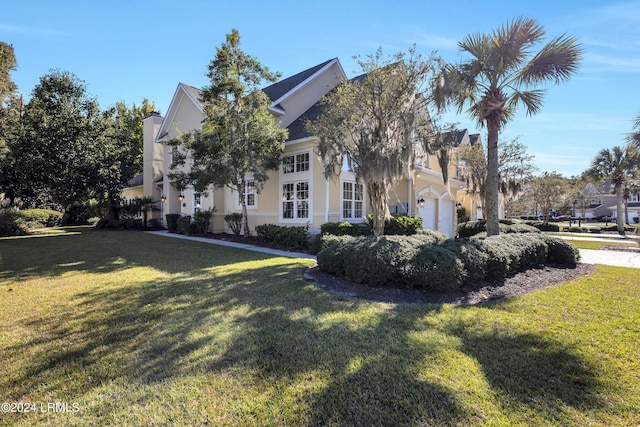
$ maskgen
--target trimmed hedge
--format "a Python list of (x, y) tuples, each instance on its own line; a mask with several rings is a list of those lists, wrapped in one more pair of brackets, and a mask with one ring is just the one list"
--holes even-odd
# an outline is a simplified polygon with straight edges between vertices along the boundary
[(167, 224), (168, 231), (171, 232), (177, 232), (177, 221), (180, 219), (181, 215), (179, 214), (166, 214), (165, 216)]
[[(499, 229), (501, 234), (518, 233), (535, 233), (540, 232), (540, 229), (528, 224), (521, 220), (513, 219), (501, 219), (499, 223)], [(476, 221), (469, 221), (458, 225), (458, 234), (460, 238), (476, 236), (483, 232), (486, 232), (486, 220), (478, 220)]]
[[(385, 221), (384, 235), (411, 235), (415, 234), (420, 230), (424, 228), (422, 219), (419, 217), (415, 217), (404, 215), (395, 215), (390, 219)], [(373, 215), (367, 215), (367, 224), (371, 231), (373, 228)]]
[(29, 234), (30, 224), (28, 224), (19, 212), (13, 209), (0, 209), (0, 236), (8, 236), (25, 235)]
[(359, 224), (354, 224), (347, 221), (337, 223), (339, 222), (328, 222), (321, 225), (320, 230), (320, 234), (327, 234), (337, 236), (349, 235), (350, 236), (357, 236), (364, 235), (366, 231), (365, 227)]
[(60, 226), (62, 223), (63, 214), (57, 211), (48, 209), (26, 209), (17, 212), (24, 218), (25, 221), (37, 223), (41, 227), (49, 227)]
[(336, 238), (318, 253), (317, 260), (320, 269), (327, 272), (345, 276), (351, 280), (376, 285), (394, 285), (432, 290), (455, 290), (467, 283), (494, 277), (500, 277), (523, 268), (540, 265), (546, 262), (575, 265), (579, 258), (579, 251), (563, 240), (538, 233), (514, 233), (482, 238), (447, 240), (436, 233), (407, 236), (355, 237), (347, 236)]
[(176, 226), (176, 232), (180, 234), (187, 234), (189, 233), (189, 229), (191, 222), (191, 216), (186, 215), (188, 216), (181, 216), (181, 217), (177, 219)]
[(289, 248), (302, 248), (307, 246), (308, 240), (308, 227), (304, 226), (296, 226), (286, 227), (273, 224), (257, 225), (255, 228), (258, 239), (264, 242), (271, 243)]

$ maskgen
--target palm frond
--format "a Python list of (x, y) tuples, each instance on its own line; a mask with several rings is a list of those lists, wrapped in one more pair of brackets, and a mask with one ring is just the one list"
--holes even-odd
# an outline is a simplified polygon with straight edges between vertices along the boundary
[(555, 38), (541, 49), (528, 63), (519, 74), (518, 79), (520, 82), (527, 85), (540, 82), (553, 81), (557, 84), (569, 80), (570, 76), (577, 71), (582, 57), (583, 50), (575, 37), (562, 35)]
[(528, 48), (539, 41), (545, 34), (544, 28), (533, 19), (521, 17), (517, 19), (493, 32), (494, 55), (495, 54), (494, 62), (497, 66), (501, 73), (505, 73), (523, 63), (528, 55)]
[(537, 90), (522, 91), (514, 90), (509, 99), (508, 104), (509, 107), (515, 110), (521, 102), (525, 107), (527, 115), (531, 116), (538, 113), (542, 107), (543, 103), (543, 98), (546, 91), (542, 89), (535, 89)]

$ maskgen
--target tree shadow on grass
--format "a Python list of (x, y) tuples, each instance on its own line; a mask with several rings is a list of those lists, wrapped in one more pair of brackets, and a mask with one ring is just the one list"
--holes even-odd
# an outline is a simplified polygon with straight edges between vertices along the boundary
[(146, 266), (171, 274), (199, 270), (203, 265), (216, 266), (231, 264), (249, 259), (270, 258), (265, 254), (249, 254), (245, 251), (232, 249), (209, 244), (173, 239), (152, 235), (137, 231), (102, 231), (83, 228), (71, 229), (70, 234), (43, 236), (27, 236), (23, 239), (7, 240), (0, 245), (0, 280), (22, 280), (45, 276), (59, 276), (69, 273), (110, 273), (125, 270), (133, 266)]
[(518, 415), (532, 411), (537, 415), (552, 424), (573, 424), (572, 415), (573, 410), (580, 411), (603, 407), (604, 403), (597, 395), (602, 386), (596, 375), (597, 369), (567, 345), (536, 333), (519, 333), (508, 330), (479, 330), (469, 325), (450, 325), (449, 333), (460, 338), (462, 342), (462, 351), (478, 361), (486, 379), (493, 389), (499, 392), (503, 406)]
[[(568, 420), (567, 409), (599, 406), (594, 396), (598, 386), (593, 368), (562, 344), (534, 334), (514, 334), (479, 331), (471, 325), (460, 324), (429, 328), (418, 320), (438, 316), (442, 306), (401, 307), (332, 296), (302, 280), (303, 262), (226, 249), (220, 252), (202, 244), (171, 241), (170, 245), (149, 256), (128, 248), (109, 250), (110, 256), (123, 256), (129, 264), (150, 267), (169, 274), (162, 278), (78, 293), (71, 302), (73, 311), (63, 318), (55, 313), (32, 320), (26, 325), (42, 334), (0, 350), (0, 360), (29, 359), (24, 369), (0, 380), (0, 385), (11, 401), (35, 394), (66, 400), (85, 394), (107, 382), (122, 379), (128, 384), (153, 384), (200, 374), (213, 375), (229, 373), (241, 382), (251, 376), (246, 387), (268, 388), (276, 396), (286, 395), (300, 425), (452, 425), (468, 423), (480, 414), (462, 404), (450, 389), (424, 376), (424, 369), (431, 368), (447, 338), (461, 341), (462, 351), (479, 362), (490, 386), (499, 392), (500, 404), (518, 415), (521, 406), (556, 424)], [(268, 409), (256, 415), (258, 422), (277, 423), (277, 410), (284, 404), (276, 398)], [(124, 237), (127, 242), (163, 248), (162, 237)], [(435, 340), (413, 340), (414, 334), (442, 333)], [(55, 270), (50, 262), (42, 261), (42, 271), (49, 272)], [(68, 256), (70, 260), (83, 258), (76, 253)], [(229, 390), (229, 395), (243, 391)]]

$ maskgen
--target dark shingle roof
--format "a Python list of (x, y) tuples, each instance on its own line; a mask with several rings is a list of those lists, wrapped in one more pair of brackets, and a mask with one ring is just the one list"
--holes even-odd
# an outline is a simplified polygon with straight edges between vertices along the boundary
[(473, 135), (469, 135), (470, 141), (470, 145), (472, 145), (472, 146), (478, 143), (479, 142), (480, 134), (471, 134)]
[(143, 185), (143, 173), (139, 173), (141, 174), (137, 175), (131, 179), (127, 182), (128, 187), (134, 187)]
[(291, 141), (311, 136), (311, 135), (305, 128), (306, 122), (315, 120), (323, 113), (324, 107), (321, 103), (321, 101), (319, 101), (311, 107), (304, 113), (288, 126), (289, 134), (288, 141)]
[(274, 102), (291, 90), (311, 76), (333, 60), (333, 58), (322, 63), (296, 74), (262, 89), (272, 102)]

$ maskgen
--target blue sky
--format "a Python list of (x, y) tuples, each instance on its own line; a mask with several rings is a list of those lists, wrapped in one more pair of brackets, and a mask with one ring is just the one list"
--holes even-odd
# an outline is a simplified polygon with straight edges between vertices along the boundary
[[(380, 46), (385, 54), (404, 52), (415, 43), (419, 52), (426, 55), (435, 50), (448, 61), (460, 61), (468, 58), (457, 50), (457, 42), (470, 33), (486, 33), (519, 16), (532, 17), (545, 27), (549, 38), (564, 33), (578, 37), (585, 50), (583, 65), (571, 81), (558, 86), (548, 85), (542, 113), (528, 118), (522, 110), (503, 131), (502, 137), (507, 140), (517, 137), (527, 146), (540, 170), (557, 171), (567, 176), (581, 174), (600, 149), (624, 144), (625, 134), (631, 131), (632, 121), (640, 112), (640, 1), (543, 0), (533, 1), (378, 1), (326, 0), (322, 2), (286, 1), (273, 2), (255, 1), (158, 0), (150, 1), (122, 0), (101, 1), (3, 0), (0, 15), (0, 40), (13, 45), (18, 63), (13, 79), (27, 98), (40, 78), (52, 69), (68, 70), (87, 83), (89, 92), (105, 108), (119, 101), (140, 104), (143, 98), (149, 99), (164, 114), (179, 81), (201, 88), (207, 83), (206, 67), (232, 27), (239, 29), (243, 49), (285, 77), (334, 57), (339, 58), (348, 76), (360, 74), (353, 56), (373, 53)], [(467, 116), (450, 113), (444, 119), (485, 135)]]

